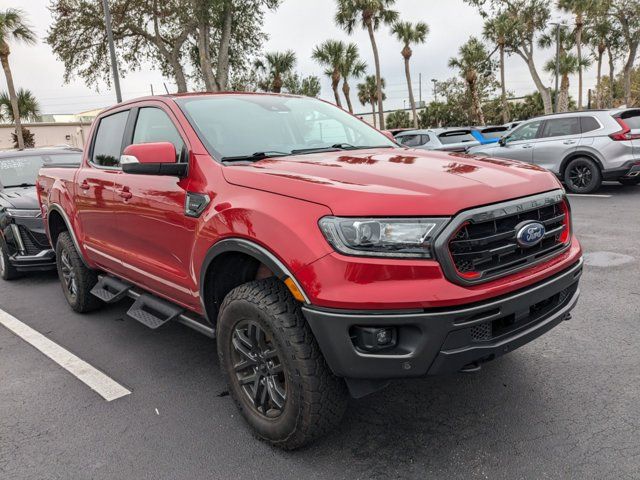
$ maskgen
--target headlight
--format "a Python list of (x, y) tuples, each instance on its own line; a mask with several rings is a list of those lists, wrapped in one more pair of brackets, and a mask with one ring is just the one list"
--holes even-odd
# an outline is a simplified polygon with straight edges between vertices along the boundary
[(435, 237), (450, 219), (444, 218), (393, 218), (385, 219), (324, 217), (319, 222), (319, 226), (330, 244), (339, 252), (349, 255), (388, 257), (421, 258), (432, 258), (432, 244)]
[(19, 209), (7, 208), (5, 211), (12, 217), (32, 218), (36, 218), (42, 215), (40, 209)]

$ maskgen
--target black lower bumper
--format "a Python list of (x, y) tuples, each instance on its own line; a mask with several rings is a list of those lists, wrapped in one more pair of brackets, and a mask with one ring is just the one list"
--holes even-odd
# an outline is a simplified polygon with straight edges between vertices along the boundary
[(623, 167), (615, 169), (603, 170), (602, 174), (603, 180), (614, 180), (630, 178), (635, 178), (640, 176), (640, 160), (625, 163)]
[[(578, 284), (583, 264), (582, 259), (570, 268), (533, 286), (490, 301), (456, 308), (429, 310), (418, 313), (359, 313), (303, 307), (304, 314), (332, 371), (338, 376), (350, 379), (377, 380), (452, 373), (496, 358), (533, 340), (568, 318), (579, 297)], [(393, 349), (368, 354), (357, 348), (352, 338), (353, 327), (396, 327), (397, 343)]]
[(43, 250), (37, 254), (33, 255), (21, 255), (17, 254), (9, 257), (9, 262), (19, 271), (25, 272), (32, 271), (42, 271), (56, 269), (56, 258), (54, 250), (49, 249), (47, 250)]

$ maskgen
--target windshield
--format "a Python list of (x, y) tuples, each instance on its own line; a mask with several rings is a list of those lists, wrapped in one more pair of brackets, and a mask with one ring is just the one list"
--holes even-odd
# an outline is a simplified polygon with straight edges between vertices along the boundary
[(270, 95), (227, 95), (183, 98), (178, 102), (212, 155), (218, 159), (248, 156), (260, 157), (256, 153), (279, 155), (310, 153), (324, 149), (338, 148), (393, 147), (397, 145), (381, 133), (340, 109), (316, 99)]
[(53, 154), (16, 156), (6, 158), (0, 158), (0, 183), (3, 187), (35, 185), (38, 172), (42, 165), (63, 164), (75, 163), (79, 164), (81, 160), (81, 152), (63, 152), (65, 153)]

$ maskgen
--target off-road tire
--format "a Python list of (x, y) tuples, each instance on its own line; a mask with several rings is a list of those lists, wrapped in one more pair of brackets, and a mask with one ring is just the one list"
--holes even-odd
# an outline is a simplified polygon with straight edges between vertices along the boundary
[[(343, 417), (348, 401), (347, 389), (343, 380), (335, 377), (329, 369), (309, 326), (303, 316), (300, 306), (282, 282), (274, 278), (253, 281), (233, 289), (225, 298), (220, 309), (217, 326), (217, 343), (220, 366), (229, 386), (229, 392), (241, 413), (258, 437), (274, 445), (287, 450), (297, 449), (321, 437), (336, 427)], [(278, 360), (283, 367), (286, 384), (286, 402), (278, 418), (268, 418), (256, 408), (238, 380), (234, 366), (234, 354), (233, 338), (237, 328), (248, 321), (254, 322), (262, 329), (270, 344), (276, 351)]]
[(623, 178), (619, 179), (618, 180), (619, 183), (625, 186), (634, 186), (640, 184), (640, 176), (636, 176), (638, 177), (627, 178)]
[[(57, 239), (56, 248), (56, 259), (58, 275), (60, 279), (63, 293), (69, 304), (74, 311), (81, 313), (86, 313), (97, 309), (104, 305), (102, 301), (90, 293), (91, 289), (94, 287), (98, 280), (97, 273), (85, 265), (76, 249), (72, 239), (68, 232), (62, 232)], [(71, 288), (66, 280), (66, 276), (70, 272), (75, 280), (75, 287)]]
[(8, 281), (16, 279), (20, 277), (20, 272), (10, 263), (6, 243), (0, 238), (0, 275), (4, 280)]
[(585, 157), (580, 157), (570, 161), (564, 171), (564, 182), (567, 190), (572, 193), (581, 194), (586, 194), (591, 193), (599, 189), (602, 183), (602, 175), (599, 167), (592, 159)]

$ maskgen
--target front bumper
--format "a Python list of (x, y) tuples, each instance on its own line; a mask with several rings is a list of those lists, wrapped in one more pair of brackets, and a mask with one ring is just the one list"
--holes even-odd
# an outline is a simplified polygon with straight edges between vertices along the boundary
[[(577, 263), (561, 272), (534, 285), (496, 299), (455, 308), (442, 308), (406, 313), (380, 312), (356, 312), (304, 307), (303, 311), (327, 362), (335, 375), (349, 379), (379, 380), (451, 373), (491, 360), (530, 342), (566, 319), (579, 298), (578, 282), (582, 272), (583, 262), (581, 258)], [(397, 327), (397, 345), (392, 349), (375, 353), (366, 353), (356, 348), (351, 338), (352, 327)]]
[(32, 271), (42, 271), (51, 270), (56, 268), (56, 257), (55, 253), (51, 248), (46, 250), (43, 250), (34, 255), (24, 255), (16, 254), (10, 257), (9, 258), (9, 262), (19, 271), (25, 272)]
[(40, 271), (54, 269), (56, 268), (55, 254), (44, 231), (44, 224), (41, 218), (19, 218), (4, 219), (2, 231), (2, 237), (7, 247), (10, 264), (20, 271)]

